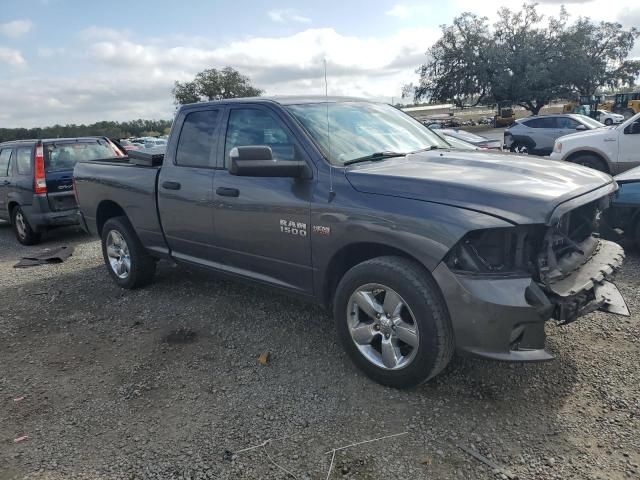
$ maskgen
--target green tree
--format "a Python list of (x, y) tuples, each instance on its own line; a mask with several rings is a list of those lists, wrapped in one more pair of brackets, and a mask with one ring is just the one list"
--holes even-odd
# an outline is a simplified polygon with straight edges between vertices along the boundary
[[(494, 47), (486, 17), (482, 17), (469, 13), (465, 13), (454, 19), (452, 26), (442, 26), (442, 36), (428, 51), (428, 61), (418, 69), (420, 76), (420, 83), (415, 89), (414, 98), (416, 102), (421, 99), (450, 102), (461, 108), (467, 104), (478, 105), (491, 91), (491, 83), (493, 76), (493, 65)], [(407, 91), (403, 91), (403, 95), (409, 96)]]
[(193, 80), (188, 82), (182, 82), (176, 81), (172, 93), (174, 97), (174, 101), (178, 105), (190, 103), (196, 103), (202, 99), (211, 100), (216, 100), (243, 97), (259, 96), (264, 92), (253, 86), (249, 78), (231, 67), (226, 67), (220, 70), (213, 68), (199, 72)]
[(419, 68), (420, 82), (415, 89), (415, 101), (423, 99), (432, 102), (450, 102), (459, 107), (484, 103), (490, 100), (495, 102), (508, 101), (520, 105), (535, 114), (553, 99), (575, 94), (592, 95), (601, 87), (619, 88), (632, 84), (640, 72), (640, 62), (626, 59), (639, 35), (637, 29), (624, 30), (620, 24), (603, 22), (597, 24), (586, 18), (580, 18), (572, 24), (563, 7), (558, 16), (546, 19), (536, 11), (536, 5), (525, 5), (518, 11), (501, 8), (496, 24), (490, 26), (487, 18), (465, 12), (454, 20), (451, 26), (443, 26), (441, 38), (428, 50), (426, 63)]
[(620, 23), (607, 22), (593, 23), (588, 19), (580, 18), (577, 22), (569, 27), (564, 35), (565, 67), (570, 74), (567, 79), (567, 87), (573, 92), (580, 95), (595, 95), (599, 89), (621, 89), (633, 87), (635, 80), (640, 74), (640, 61), (627, 59), (640, 33), (635, 27), (625, 31)]

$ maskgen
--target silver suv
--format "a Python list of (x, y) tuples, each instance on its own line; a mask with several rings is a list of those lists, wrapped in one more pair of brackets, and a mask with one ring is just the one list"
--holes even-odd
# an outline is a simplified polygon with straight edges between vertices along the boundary
[(556, 115), (533, 116), (518, 120), (504, 132), (504, 148), (514, 152), (526, 154), (548, 155), (552, 152), (555, 140), (560, 137), (578, 131), (589, 130), (606, 127), (601, 123), (585, 115), (575, 114), (560, 114)]

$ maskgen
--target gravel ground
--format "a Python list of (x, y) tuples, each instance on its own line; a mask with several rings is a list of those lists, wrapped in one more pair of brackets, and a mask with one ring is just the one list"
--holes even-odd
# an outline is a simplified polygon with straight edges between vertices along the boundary
[[(549, 346), (558, 359), (545, 364), (513, 365), (458, 358), (434, 381), (415, 390), (397, 391), (374, 384), (354, 369), (339, 346), (329, 316), (320, 309), (259, 288), (217, 279), (202, 272), (161, 263), (155, 285), (133, 292), (120, 290), (109, 280), (101, 259), (98, 242), (72, 229), (54, 232), (41, 247), (20, 247), (15, 241), (7, 224), (0, 224), (0, 458), (0, 479), (168, 479), (172, 478), (269, 479), (494, 479), (615, 479), (640, 478), (640, 378), (638, 363), (640, 329), (638, 279), (640, 257), (632, 250), (617, 282), (633, 311), (630, 319), (595, 313), (568, 327), (549, 326)], [(24, 252), (64, 244), (76, 246), (74, 255), (63, 264), (16, 270), (11, 267)], [(344, 445), (402, 432), (407, 434), (338, 451), (328, 478), (331, 455), (324, 452)], [(458, 444), (478, 452), (503, 470), (494, 470), (459, 448)], [(267, 350), (272, 355), (266, 365), (259, 364), (258, 357)], [(274, 439), (262, 447), (242, 452), (238, 451)], [(24, 435), (29, 438), (16, 444), (15, 439)]]

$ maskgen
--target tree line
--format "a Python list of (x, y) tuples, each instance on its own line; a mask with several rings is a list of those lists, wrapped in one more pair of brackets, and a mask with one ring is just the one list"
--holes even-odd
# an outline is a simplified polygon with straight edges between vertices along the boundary
[(613, 22), (594, 22), (590, 19), (581, 17), (572, 23), (565, 9), (561, 8), (559, 16), (546, 18), (538, 12), (535, 5), (524, 5), (520, 12), (504, 8), (499, 10), (498, 19), (492, 26), (487, 18), (466, 12), (455, 18), (452, 24), (442, 26), (442, 36), (427, 52), (427, 60), (418, 70), (420, 77), (419, 85), (406, 85), (402, 94), (406, 96), (413, 94), (415, 101), (442, 102), (452, 103), (459, 107), (505, 102), (519, 105), (535, 114), (554, 99), (565, 99), (633, 86), (640, 73), (640, 61), (627, 59), (640, 33), (636, 28), (624, 29), (621, 24)]
[(171, 120), (149, 120), (139, 119), (125, 122), (109, 121), (101, 121), (88, 125), (80, 124), (56, 125), (39, 128), (0, 128), (0, 142), (15, 140), (42, 138), (58, 138), (92, 136), (104, 136), (117, 139), (133, 137), (168, 135), (172, 122)]

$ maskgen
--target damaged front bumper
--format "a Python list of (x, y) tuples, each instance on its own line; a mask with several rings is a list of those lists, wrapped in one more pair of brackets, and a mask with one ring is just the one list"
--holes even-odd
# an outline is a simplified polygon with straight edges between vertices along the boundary
[(458, 351), (498, 360), (511, 361), (548, 361), (554, 357), (545, 350), (545, 322), (552, 318), (566, 324), (583, 315), (598, 309), (624, 315), (629, 314), (626, 304), (614, 284), (609, 281), (624, 259), (623, 248), (612, 242), (596, 239), (597, 243), (586, 260), (584, 259), (569, 273), (544, 282), (537, 282), (530, 276), (511, 277), (465, 274), (453, 271), (443, 262), (432, 273), (442, 289), (450, 314)]

